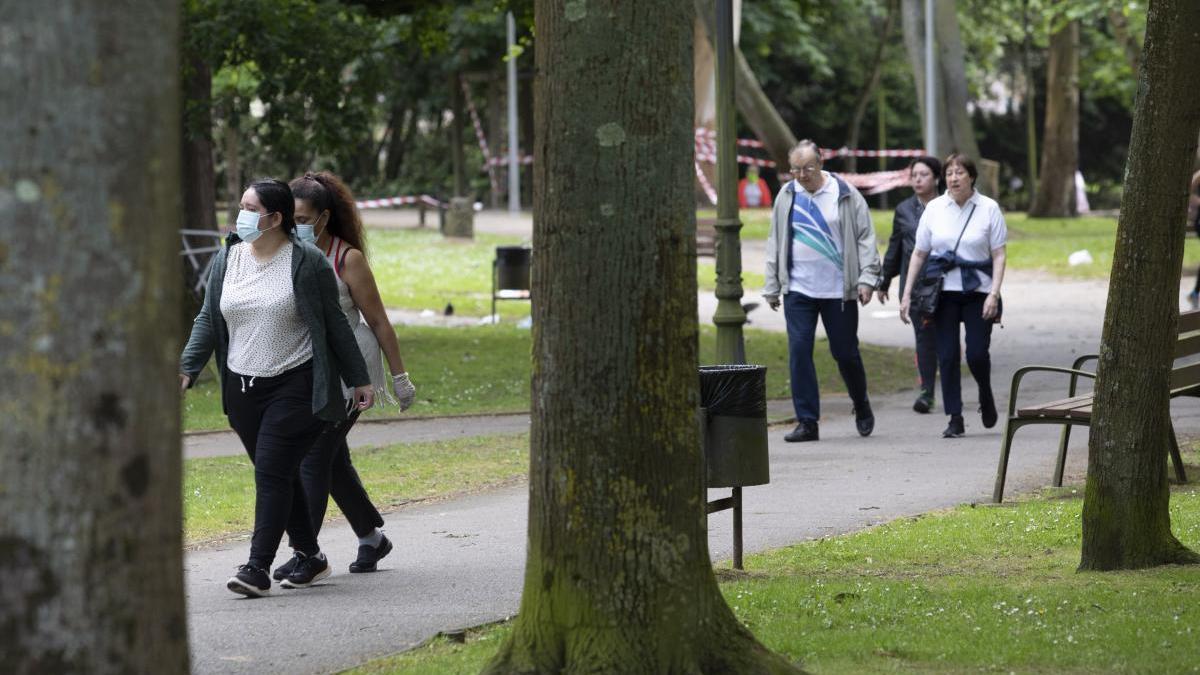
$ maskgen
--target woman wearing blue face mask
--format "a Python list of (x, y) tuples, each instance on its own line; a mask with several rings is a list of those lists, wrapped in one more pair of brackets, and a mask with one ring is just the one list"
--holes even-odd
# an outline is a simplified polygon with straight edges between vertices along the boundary
[[(401, 411), (406, 410), (414, 401), (415, 391), (405, 370), (395, 332), (388, 318), (366, 256), (364, 230), (352, 194), (339, 177), (327, 172), (305, 174), (290, 183), (294, 197), (298, 234), (324, 253), (337, 279), (339, 305), (352, 326), (377, 395), (389, 398), (389, 388), (393, 390)], [(392, 544), (380, 530), (384, 521), (369, 498), (352, 464), (346, 437), (358, 416), (358, 410), (352, 410), (346, 419), (329, 425), (313, 446), (301, 466), (301, 475), (314, 531), (320, 531), (330, 495), (334, 499), (359, 539), (358, 556), (349, 568), (352, 573), (374, 572), (378, 561), (392, 551)], [(299, 552), (273, 573), (276, 579), (285, 578), (303, 558)], [(390, 377), (384, 372), (381, 350), (389, 365)]]
[(354, 402), (359, 411), (371, 407), (374, 398), (367, 370), (348, 322), (338, 306), (335, 277), (319, 252), (295, 238), (294, 199), (287, 185), (274, 179), (253, 183), (242, 196), (236, 234), (229, 237), (228, 246), (214, 257), (204, 300), (181, 358), (181, 386), (192, 387), (211, 354), (216, 354), (224, 410), (254, 464), (256, 492), (255, 523), (249, 559), (226, 584), (231, 591), (253, 597), (267, 595), (271, 586), (268, 571), (286, 527), (302, 557), (282, 586), (302, 589), (331, 573), (305, 512), (305, 498), (297, 475), (301, 461), (327, 423), (345, 418), (347, 413), (342, 394), (342, 380), (354, 385)]

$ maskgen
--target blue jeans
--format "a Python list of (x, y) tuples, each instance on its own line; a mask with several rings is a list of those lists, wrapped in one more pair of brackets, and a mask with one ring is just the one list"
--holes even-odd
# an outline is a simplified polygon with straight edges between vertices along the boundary
[(992, 322), (981, 317), (986, 294), (977, 292), (943, 291), (940, 295), (934, 320), (937, 337), (938, 365), (941, 373), (944, 412), (948, 415), (962, 415), (959, 327), (961, 322), (965, 330), (966, 358), (968, 367), (978, 386), (980, 402), (992, 401), (992, 391), (990, 383), (990, 355), (989, 351)]
[(858, 307), (854, 301), (845, 302), (840, 299), (816, 299), (791, 291), (783, 296), (783, 309), (788, 333), (791, 387), (794, 410), (798, 421), (817, 421), (820, 417), (819, 385), (813, 359), (816, 325), (819, 317), (826, 332), (831, 353), (836, 362), (849, 394), (856, 408), (866, 407), (868, 401), (865, 369), (859, 352), (857, 339)]

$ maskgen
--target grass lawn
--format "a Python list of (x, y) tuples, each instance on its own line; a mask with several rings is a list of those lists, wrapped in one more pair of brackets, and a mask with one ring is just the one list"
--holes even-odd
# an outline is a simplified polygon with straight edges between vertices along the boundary
[[(398, 327), (404, 361), (417, 388), (417, 399), (407, 415), (432, 415), (528, 411), (529, 407), (531, 331), (503, 325), (456, 328), (424, 327)], [(861, 348), (873, 393), (887, 393), (913, 386), (912, 350), (880, 347), (863, 344)], [(785, 334), (747, 329), (745, 335), (748, 360), (768, 367), (768, 398), (790, 397), (787, 378), (787, 347)], [(210, 374), (184, 396), (183, 409), (184, 430), (228, 429), (214, 378)], [(835, 393), (845, 390), (825, 344), (816, 344), (815, 356), (822, 392)], [(715, 327), (707, 325), (701, 327), (700, 358), (702, 364), (715, 363)], [(394, 407), (377, 406), (366, 412), (365, 418), (393, 417), (399, 414)]]
[[(907, 518), (854, 534), (814, 541), (746, 558), (747, 572), (719, 571), (723, 593), (737, 615), (768, 647), (791, 657), (813, 673), (973, 672), (1172, 673), (1200, 671), (1200, 567), (1170, 567), (1123, 573), (1078, 573), (1081, 497), (1071, 488), (999, 507), (964, 507), (914, 518)], [(466, 644), (455, 644), (439, 638), (420, 648), (365, 665), (353, 673), (477, 673), (511, 628), (506, 624), (470, 632)], [(1171, 512), (1173, 531), (1187, 545), (1200, 548), (1200, 488), (1194, 484), (1173, 489)], [(1194, 451), (1189, 458), (1193, 466), (1200, 458)]]
[[(381, 448), (354, 449), (354, 464), (373, 500), (381, 509), (411, 501), (453, 495), (524, 479), (528, 470), (528, 434), (461, 438), (450, 441), (392, 445)], [(245, 456), (187, 460), (184, 465), (185, 542), (190, 545), (252, 530), (255, 496), (252, 465)], [(342, 515), (331, 500), (327, 520)]]

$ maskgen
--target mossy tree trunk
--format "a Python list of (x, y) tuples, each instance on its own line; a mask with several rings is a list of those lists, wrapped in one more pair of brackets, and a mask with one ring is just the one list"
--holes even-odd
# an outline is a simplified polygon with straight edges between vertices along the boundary
[(0, 669), (7, 673), (187, 673), (188, 657), (183, 589), (178, 378), (180, 277), (179, 256), (181, 161), (178, 1), (126, 0), (119, 2), (17, 0), (5, 3), (0, 55), (0, 91), (5, 92), (5, 114), (0, 117), (0, 439), (0, 639)]
[(696, 413), (698, 397), (694, 212), (691, 200), (693, 131), (692, 10), (690, 3), (656, 0), (633, 3), (586, 3), (539, 0), (536, 4), (536, 125), (534, 176), (533, 364), (529, 534), (524, 593), (513, 632), (486, 670), (493, 673), (792, 673), (795, 668), (757, 643), (724, 602), (713, 575), (707, 548), (705, 502)]
[(1187, 192), (1200, 121), (1200, 88), (1195, 87), (1194, 56), (1200, 52), (1200, 4), (1192, 0), (1152, 0), (1148, 12), (1148, 22), (1100, 354), (1083, 515), (1082, 570), (1132, 569), (1169, 563), (1200, 562), (1200, 558), (1180, 544), (1171, 532), (1166, 461), (1170, 431), (1167, 389), (1177, 325), (1177, 292), (1182, 259)]
[(1080, 105), (1079, 70), (1080, 27), (1078, 20), (1066, 22), (1060, 29), (1051, 35), (1047, 68), (1046, 108), (1044, 123), (1042, 157), (1036, 193), (1029, 210), (1030, 217), (1072, 217), (1077, 215), (1075, 177), (1078, 164), (1079, 118)]

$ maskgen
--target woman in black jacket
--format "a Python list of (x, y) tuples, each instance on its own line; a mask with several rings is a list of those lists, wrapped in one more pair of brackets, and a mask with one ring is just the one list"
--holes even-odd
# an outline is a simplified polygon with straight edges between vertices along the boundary
[[(903, 296), (909, 261), (911, 257), (918, 225), (926, 203), (938, 196), (941, 164), (938, 159), (927, 156), (914, 158), (910, 163), (910, 185), (915, 193), (899, 204), (894, 212), (893, 229), (883, 263), (881, 281), (877, 290), (878, 299), (882, 304), (888, 300), (891, 279), (898, 275), (900, 280), (900, 295)], [(929, 413), (933, 406), (937, 369), (937, 347), (932, 317), (922, 317), (912, 322), (915, 336), (916, 360), (920, 383), (920, 391), (912, 406), (917, 413)]]

